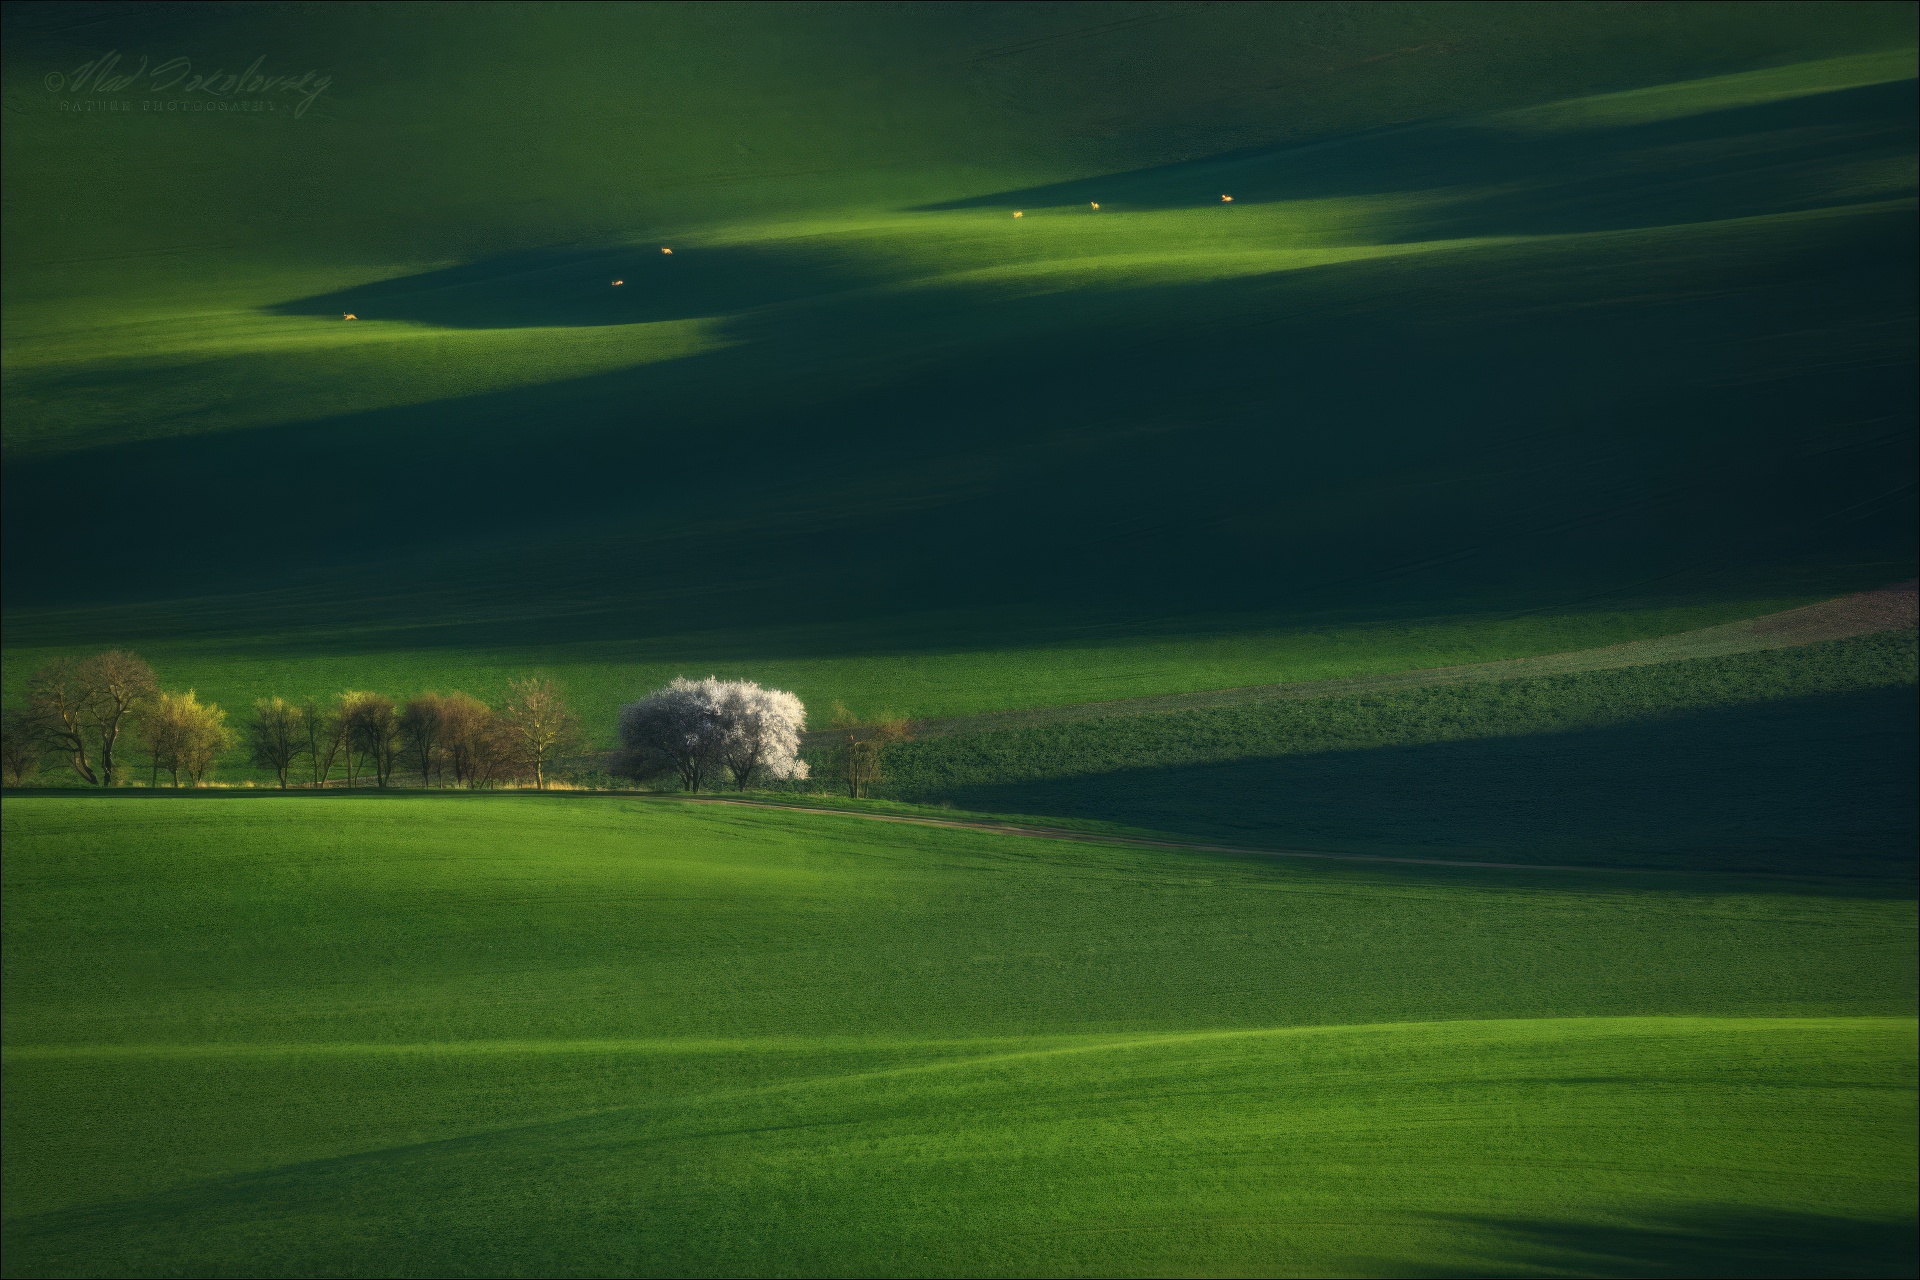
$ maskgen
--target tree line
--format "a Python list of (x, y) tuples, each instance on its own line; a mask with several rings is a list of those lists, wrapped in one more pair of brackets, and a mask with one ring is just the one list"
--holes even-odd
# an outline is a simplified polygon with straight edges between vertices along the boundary
[[(396, 776), (412, 775), (422, 786), (478, 789), (529, 783), (542, 790), (587, 754), (579, 721), (554, 682), (538, 677), (509, 681), (507, 697), (495, 708), (466, 693), (423, 692), (399, 701), (378, 693), (351, 689), (328, 699), (259, 698), (239, 726), (229, 725), (227, 711), (189, 691), (163, 691), (151, 667), (135, 653), (116, 650), (83, 659), (58, 659), (32, 674), (24, 706), (6, 709), (0, 735), (0, 762), (8, 782), (17, 786), (51, 762), (93, 785), (109, 788), (128, 779), (137, 760), (149, 786), (204, 786), (225, 754), (244, 744), (251, 763), (272, 773), (280, 789), (393, 784)], [(801, 753), (807, 711), (791, 692), (710, 677), (698, 681), (680, 678), (621, 709), (618, 725), (620, 747), (606, 763), (613, 773), (644, 783), (670, 779), (687, 791), (700, 791), (722, 777), (743, 791), (756, 781), (805, 781), (812, 771)], [(864, 721), (836, 705), (828, 757), (851, 797), (864, 797), (879, 778), (884, 749), (908, 736), (906, 720), (887, 716)]]
[(422, 785), (485, 788), (526, 781), (544, 790), (558, 765), (575, 757), (583, 741), (576, 718), (556, 685), (539, 677), (510, 681), (508, 695), (497, 709), (466, 693), (421, 693), (400, 701), (375, 692), (348, 690), (329, 699), (262, 698), (238, 727), (228, 724), (228, 712), (191, 691), (164, 691), (150, 666), (136, 654), (119, 649), (84, 659), (58, 659), (30, 677), (25, 705), (7, 709), (0, 723), (0, 767), (16, 786), (52, 762), (92, 785), (111, 788), (129, 778), (129, 756), (138, 760), (149, 786), (158, 786), (163, 773), (174, 788), (207, 783), (220, 759), (237, 745), (245, 745), (250, 763), (272, 772), (280, 788), (329, 786), (337, 776), (349, 788), (366, 780), (384, 789), (402, 772), (417, 774)]

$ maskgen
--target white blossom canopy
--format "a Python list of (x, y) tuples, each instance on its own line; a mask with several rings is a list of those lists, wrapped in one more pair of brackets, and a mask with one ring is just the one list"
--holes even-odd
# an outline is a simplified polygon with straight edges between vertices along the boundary
[(757, 775), (782, 780), (807, 778), (809, 765), (799, 757), (806, 710), (798, 697), (786, 691), (767, 689), (751, 681), (725, 681), (710, 677), (696, 681), (681, 677), (622, 710), (619, 729), (630, 771), (638, 776), (673, 771), (687, 790), (697, 791), (713, 769), (726, 769), (741, 790)]

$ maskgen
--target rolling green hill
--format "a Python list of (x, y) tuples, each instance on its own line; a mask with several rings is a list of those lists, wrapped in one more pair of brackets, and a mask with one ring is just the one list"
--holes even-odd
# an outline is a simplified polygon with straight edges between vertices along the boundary
[(10, 799), (7, 805), (7, 1267), (10, 1274), (1359, 1274), (1892, 1275), (1912, 1266), (1912, 904), (1761, 880), (1279, 863), (610, 798), (150, 796)]
[[(6, 608), (10, 673), (54, 649), (133, 643), (171, 680), (232, 704), (264, 690), (327, 693), (343, 683), (487, 688), (532, 667), (592, 686), (607, 707), (665, 673), (776, 673), (804, 694), (930, 715), (1294, 679), (1302, 634), (1372, 670), (1554, 651), (1706, 625), (1912, 574), (1912, 8), (1129, 6), (904, 8), (230, 9), (172, 5), (10, 10), (7, 71)], [(190, 50), (209, 69), (266, 51), (268, 71), (320, 70), (333, 84), (306, 109), (198, 118), (148, 109), (167, 93), (73, 94), (78, 71), (104, 51)], [(75, 185), (83, 172), (140, 192), (141, 213)]]
[(1907, 630), (1779, 650), (1603, 670), (1130, 713), (1117, 708), (1062, 723), (985, 727), (935, 735), (895, 748), (877, 795), (965, 809), (1095, 822), (1256, 847), (1392, 851), (1458, 858), (1827, 875), (1911, 884), (1920, 817), (1913, 780), (1920, 763), (1914, 684), (1920, 673), (1915, 632)]
[[(1912, 1275), (1916, 688), (1915, 557), (1916, 9), (1913, 4), (168, 4), (7, 5), (0, 420), (5, 695), (49, 658), (126, 646), (207, 701), (462, 689), (495, 700), (514, 676), (553, 676), (605, 748), (620, 704), (676, 675), (740, 677), (921, 722), (873, 800), (720, 806), (638, 795), (9, 791), (5, 804), (5, 1270), (8, 1275)], [(1077, 837), (976, 829), (996, 814)]]

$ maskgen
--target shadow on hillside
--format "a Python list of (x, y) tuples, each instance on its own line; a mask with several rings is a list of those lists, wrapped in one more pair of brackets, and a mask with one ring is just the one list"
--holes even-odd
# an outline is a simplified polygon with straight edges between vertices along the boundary
[[(1376, 228), (1386, 240), (1559, 233), (1667, 225), (1797, 210), (1910, 193), (1911, 179), (1897, 171), (1862, 185), (1865, 167), (1909, 157), (1915, 148), (1915, 81), (1842, 90), (1647, 124), (1542, 134), (1460, 124), (1420, 125), (1301, 148), (1271, 149), (925, 206), (925, 211), (1082, 205), (1097, 199), (1109, 212), (1216, 205), (1224, 189), (1240, 204), (1461, 190), (1462, 200), (1416, 214), (1405, 225)], [(459, 328), (613, 325), (727, 315), (778, 302), (834, 294), (878, 282), (888, 274), (869, 258), (827, 252), (814, 241), (804, 250), (751, 245), (687, 247), (667, 256), (658, 244), (563, 248), (508, 255), (301, 299), (268, 308), (276, 314), (398, 320)]]
[[(8, 608), (176, 599), (186, 603), (148, 631), (122, 613), (10, 624), (9, 643), (137, 643), (145, 636), (281, 634), (336, 649), (609, 642), (773, 626), (820, 626), (818, 645), (880, 648), (885, 619), (944, 612), (953, 629), (912, 637), (913, 647), (977, 648), (1000, 642), (999, 616), (1075, 625), (1220, 613), (1301, 615), (1350, 603), (1441, 613), (1517, 585), (1573, 600), (1746, 564), (1876, 565), (1900, 556), (1885, 577), (1911, 573), (1911, 217), (1895, 210), (1802, 225), (1746, 225), (1662, 237), (1486, 247), (1195, 283), (1139, 283), (1025, 296), (986, 286), (852, 294), (731, 315), (723, 349), (589, 377), (266, 427), (11, 461), (4, 471)], [(596, 321), (565, 297), (514, 296), (512, 274), (479, 265), (401, 303), (420, 282), (389, 282), (396, 304), (465, 311), (468, 323)], [(758, 271), (745, 251), (714, 267), (744, 299), (846, 280), (816, 264)], [(285, 375), (269, 356), (235, 355), (221, 372), (238, 384)], [(564, 267), (584, 288), (609, 265), (596, 249)], [(687, 294), (656, 315), (704, 312)]]
[(1916, 80), (1846, 89), (1642, 124), (1535, 133), (1470, 123), (1416, 125), (1303, 147), (1273, 148), (924, 206), (925, 210), (1080, 207), (1097, 200), (1106, 211), (1218, 206), (1224, 192), (1238, 205), (1369, 195), (1460, 192), (1459, 200), (1441, 209), (1413, 214), (1411, 225), (1387, 229), (1386, 239), (1557, 234), (1656, 226), (1776, 213), (1912, 193), (1905, 164), (1915, 148)]
[(1838, 878), (1864, 883), (1908, 884), (1920, 818), (1913, 781), (1920, 759), (1913, 687), (1907, 686), (1686, 713), (1625, 725), (1584, 731), (1121, 771), (1087, 777), (941, 789), (930, 780), (906, 799), (949, 800), (965, 809), (1110, 821), (1188, 836), (1256, 846), (1507, 861)]
[(554, 249), (507, 255), (309, 297), (266, 308), (274, 314), (336, 317), (348, 312), (364, 320), (397, 320), (454, 328), (504, 328), (619, 325), (727, 315), (782, 301), (832, 294), (879, 281), (881, 274), (871, 262), (850, 255), (752, 246), (683, 247), (675, 254), (663, 254), (659, 244)]
[(1381, 1273), (1426, 1277), (1536, 1275), (1702, 1278), (1740, 1276), (1766, 1280), (1800, 1277), (1845, 1279), (1912, 1276), (1920, 1263), (1913, 1222), (1863, 1219), (1811, 1213), (1725, 1207), (1648, 1213), (1641, 1218), (1610, 1223), (1489, 1216), (1448, 1216), (1445, 1221), (1475, 1229), (1491, 1239), (1483, 1257), (1466, 1266), (1437, 1268), (1423, 1259), (1400, 1260)]

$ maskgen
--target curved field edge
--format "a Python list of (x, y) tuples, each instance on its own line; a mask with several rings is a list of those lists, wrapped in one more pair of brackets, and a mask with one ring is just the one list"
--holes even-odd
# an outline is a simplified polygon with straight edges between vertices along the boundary
[[(1521, 1019), (990, 1040), (982, 1043), (871, 1041), (865, 1063), (844, 1063), (859, 1042), (783, 1037), (726, 1044), (664, 1041), (374, 1045), (124, 1046), (10, 1051), (7, 1064), (37, 1088), (111, 1104), (137, 1075), (182, 1101), (182, 1129), (228, 1100), (280, 1096), (280, 1124), (253, 1132), (252, 1151), (163, 1148), (169, 1126), (115, 1117), (158, 1177), (145, 1194), (16, 1214), (7, 1221), (8, 1274), (376, 1274), (741, 1274), (1716, 1274), (1896, 1275), (1912, 1258), (1914, 1020), (1901, 1018), (1614, 1017)], [(779, 1057), (784, 1078), (740, 1088), (703, 1088), (695, 1072), (665, 1091), (639, 1062), (692, 1058)], [(43, 1121), (29, 1105), (15, 1132)]]
[(833, 758), (817, 749), (814, 795), (764, 798), (898, 815), (912, 820), (986, 822), (1240, 849), (1439, 861), (1646, 867), (1731, 873), (1911, 878), (1911, 846), (1920, 830), (1910, 779), (1917, 760), (1911, 687), (1920, 676), (1920, 634), (1903, 630), (1714, 656), (1543, 673), (1500, 665), (1482, 676), (1302, 691), (1292, 696), (1034, 723), (930, 735), (895, 749), (875, 801), (855, 802), (819, 795)]
[[(610, 742), (615, 708), (673, 675), (705, 670), (797, 688), (811, 703), (816, 724), (833, 701), (908, 709), (921, 704), (956, 697), (1019, 703), (1046, 688), (1052, 697), (1086, 695), (1114, 681), (1186, 691), (1120, 701), (1083, 701), (913, 722), (917, 737), (955, 742), (910, 748), (907, 769), (881, 793), (893, 800), (935, 800), (966, 777), (949, 767), (936, 779), (917, 763), (923, 754), (966, 756), (980, 745), (1024, 741), (1003, 734), (1108, 720), (1130, 735), (1149, 725), (1175, 734), (1181, 713), (1244, 710), (1257, 717), (1289, 714), (1268, 705), (1298, 700), (1351, 699), (1445, 686), (1507, 684), (1554, 675), (1613, 671), (1811, 646), (1914, 628), (1915, 584), (1904, 584), (1700, 628), (1667, 631), (1701, 616), (1702, 608), (1606, 616), (1477, 621), (1353, 632), (1220, 636), (1096, 648), (827, 658), (812, 661), (640, 663), (550, 662), (528, 653), (524, 670), (550, 673), (570, 692), (600, 743)], [(401, 694), (413, 688), (461, 688), (494, 698), (504, 687), (512, 657), (440, 649), (321, 658), (310, 652), (283, 655), (165, 645), (148, 650), (166, 684), (190, 686), (239, 714), (258, 696), (327, 696), (338, 688), (369, 687)], [(61, 650), (16, 647), (5, 654), (5, 687), (10, 699), (20, 697), (31, 671)], [(1642, 638), (1565, 651), (1535, 652), (1553, 638), (1604, 638), (1608, 631)], [(272, 780), (234, 754), (219, 776), (256, 785)], [(1303, 677), (1284, 684), (1217, 687), (1250, 674), (1294, 673)], [(1524, 655), (1462, 666), (1445, 664), (1463, 649)], [(1347, 654), (1335, 665), (1364, 674), (1321, 678), (1335, 648)], [(809, 737), (819, 773), (831, 735), (817, 731)], [(1246, 754), (1245, 749), (1222, 745), (1212, 756)], [(42, 780), (55, 786), (68, 782), (55, 771)], [(1697, 691), (1675, 705), (1702, 702)]]
[(1413, 667), (1403, 671), (1207, 691), (1161, 697), (1077, 704), (913, 723), (916, 734), (946, 735), (1069, 721), (1299, 698), (1321, 698), (1416, 686), (1492, 681), (1643, 666), (1792, 647), (1915, 628), (1920, 622), (1920, 581), (1909, 582), (1718, 625), (1568, 652), (1524, 656), (1462, 666)]
[[(497, 647), (424, 634), (407, 643), (346, 628), (197, 635), (206, 617), (227, 617), (236, 602), (212, 600), (76, 620), (58, 611), (11, 610), (1, 672), (9, 701), (22, 696), (30, 673), (53, 657), (115, 645), (134, 648), (153, 662), (164, 683), (194, 689), (228, 708), (245, 708), (258, 696), (328, 697), (344, 688), (371, 688), (398, 696), (417, 689), (461, 689), (491, 701), (504, 693), (508, 679), (531, 672), (550, 676), (566, 689), (597, 739), (609, 743), (619, 706), (678, 675), (748, 678), (797, 692), (819, 714), (838, 700), (864, 712), (887, 710), (916, 717), (927, 733), (1073, 718), (1079, 706), (1110, 710), (1115, 692), (1136, 695), (1117, 709), (1239, 700), (1248, 686), (1331, 687), (1342, 678), (1394, 680), (1409, 671), (1567, 653), (1739, 624), (1805, 598), (1647, 601), (1510, 616), (1494, 603), (1483, 613), (1373, 620), (1307, 618), (1283, 627), (1262, 619), (1199, 619), (1133, 634), (1101, 627), (1073, 636), (1004, 635), (980, 645), (882, 629), (796, 627), (756, 636), (720, 634)], [(260, 781), (235, 758), (222, 776)], [(942, 632), (941, 619), (930, 619), (928, 635)]]
[(1655, 719), (1680, 713), (1911, 684), (1920, 678), (1920, 631), (1901, 630), (1795, 646), (1624, 666), (1578, 665), (1536, 673), (1500, 665), (1477, 679), (1436, 679), (1302, 690), (1287, 696), (1131, 712), (939, 735), (897, 749), (889, 784), (898, 798), (915, 798), (937, 788), (1115, 772), (1120, 769), (1568, 732)]

